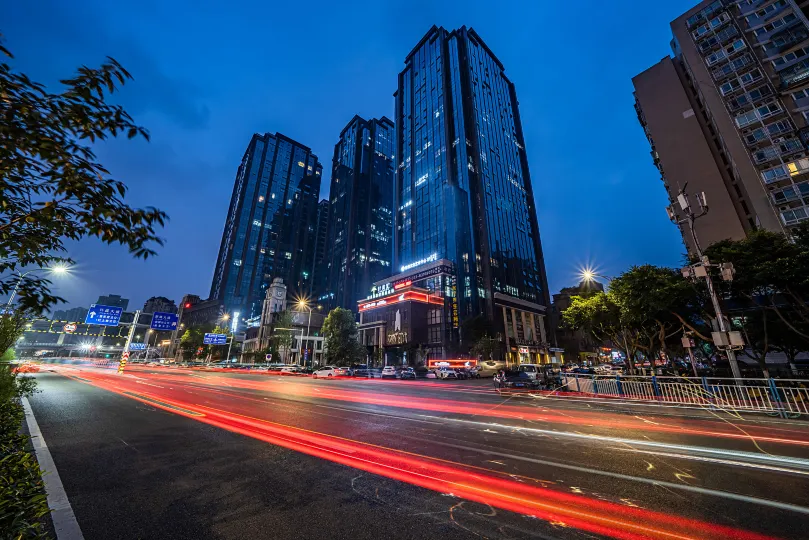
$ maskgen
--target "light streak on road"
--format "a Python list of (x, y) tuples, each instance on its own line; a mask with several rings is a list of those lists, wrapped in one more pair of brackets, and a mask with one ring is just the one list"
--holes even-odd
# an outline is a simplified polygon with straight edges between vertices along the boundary
[[(442, 493), (451, 493), (457, 497), (596, 534), (625, 539), (656, 538), (662, 539), (733, 538), (748, 540), (769, 538), (763, 535), (683, 517), (593, 498), (583, 494), (569, 493), (514, 480), (512, 475), (388, 447), (371, 444), (257, 418), (189, 401), (193, 398), (180, 391), (172, 392), (162, 388), (156, 393), (145, 393), (137, 381), (121, 377), (83, 372), (86, 377), (73, 377), (105, 389), (188, 418), (272, 444)], [(703, 495), (724, 496), (722, 492), (642, 478), (653, 485), (665, 485), (679, 489), (690, 488)], [(510, 454), (487, 451), (494, 457), (514, 458)], [(756, 499), (737, 495), (737, 499), (756, 504)], [(512, 426), (489, 423), (485, 425), (509, 430)], [(199, 388), (205, 384), (195, 379), (193, 388)], [(431, 408), (443, 400), (428, 400)], [(324, 393), (341, 395), (330, 389), (323, 388)], [(307, 393), (307, 388), (297, 388), (294, 392)], [(789, 505), (780, 505), (782, 509), (797, 510)], [(637, 478), (627, 475), (613, 475), (633, 480)], [(615, 439), (635, 444), (639, 441)], [(580, 468), (587, 472), (595, 472), (588, 468)], [(596, 436), (569, 434), (592, 438)], [(555, 437), (563, 433), (551, 432)]]

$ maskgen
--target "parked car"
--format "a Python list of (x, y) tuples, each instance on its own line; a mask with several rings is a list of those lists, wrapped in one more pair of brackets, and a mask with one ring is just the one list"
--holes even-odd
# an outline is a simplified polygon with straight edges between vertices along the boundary
[(435, 379), (440, 378), (438, 371), (440, 370), (434, 369), (431, 370), (428, 370), (425, 375), (425, 378), (430, 378)]
[(527, 374), (531, 378), (536, 380), (541, 370), (541, 366), (536, 364), (521, 364), (517, 367), (517, 371), (523, 372)]
[(493, 360), (485, 360), (479, 363), (478, 370), (478, 378), (485, 377), (492, 377), (500, 370), (505, 368), (505, 362)]
[(437, 373), (439, 379), (458, 379), (459, 377), (455, 370), (447, 367), (440, 367)]
[(381, 378), (396, 378), (397, 376), (397, 370), (395, 366), (384, 366), (381, 373)]
[(347, 368), (334, 366), (324, 366), (317, 370), (312, 374), (313, 378), (326, 378), (338, 376), (346, 376), (348, 372)]
[(409, 379), (416, 380), (416, 371), (411, 367), (406, 367), (401, 370), (398, 375), (401, 380)]
[(281, 367), (280, 373), (283, 375), (297, 374), (301, 372), (301, 366), (297, 365), (289, 365), (282, 368)]
[(470, 377), (469, 370), (466, 368), (455, 368), (454, 370), (456, 373), (458, 379), (469, 379)]
[(493, 378), (494, 389), (499, 392), (517, 390), (538, 390), (540, 387), (540, 382), (530, 376), (529, 372), (521, 371), (505, 371), (498, 374)]
[(353, 365), (350, 371), (350, 375), (356, 377), (373, 377), (373, 372), (367, 364), (362, 364), (358, 365)]

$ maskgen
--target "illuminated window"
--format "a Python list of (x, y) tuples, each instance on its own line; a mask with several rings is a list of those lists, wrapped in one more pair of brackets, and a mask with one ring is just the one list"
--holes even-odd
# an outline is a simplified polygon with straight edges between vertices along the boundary
[(291, 259), (292, 255), (290, 252), (285, 252), (285, 258), (287, 259)]
[(261, 226), (261, 222), (258, 220), (253, 220), (253, 222), (252, 222), (254, 226)]
[(304, 169), (305, 165), (303, 162), (299, 161), (297, 165)]
[(271, 196), (272, 199), (275, 199), (276, 197), (275, 193), (272, 193)]
[(263, 202), (264, 200), (264, 196), (259, 196), (258, 198), (258, 202)]
[(241, 259), (235, 259), (233, 264), (238, 267), (242, 265), (242, 263)]

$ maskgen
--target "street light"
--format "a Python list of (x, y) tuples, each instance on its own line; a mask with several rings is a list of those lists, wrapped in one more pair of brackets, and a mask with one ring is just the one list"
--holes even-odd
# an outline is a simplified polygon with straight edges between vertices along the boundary
[(51, 267), (41, 268), (37, 268), (21, 273), (17, 272), (18, 279), (6, 305), (7, 309), (10, 307), (24, 277), (31, 273), (43, 271), (47, 271), (59, 275), (67, 274), (69, 268), (63, 264), (58, 264)]
[[(313, 308), (308, 306), (306, 299), (299, 299), (297, 304), (299, 308), (304, 308), (308, 309), (309, 313), (307, 326), (306, 341), (306, 348), (308, 351), (308, 344), (310, 328), (311, 320), (311, 316)], [(303, 357), (303, 349), (301, 349), (301, 360)]]

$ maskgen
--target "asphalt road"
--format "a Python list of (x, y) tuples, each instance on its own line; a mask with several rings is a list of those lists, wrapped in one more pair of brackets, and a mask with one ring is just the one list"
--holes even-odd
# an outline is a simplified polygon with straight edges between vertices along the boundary
[(135, 367), (122, 376), (104, 369), (58, 366), (37, 375), (41, 390), (30, 401), (86, 539), (203, 538), (801, 538), (809, 538), (809, 423), (732, 413), (529, 396), (497, 396), (488, 381), (422, 381), (330, 380), (243, 373), (211, 373), (178, 369)]

